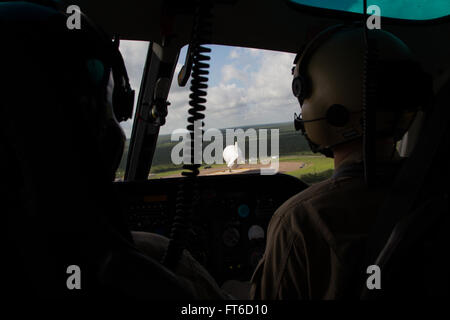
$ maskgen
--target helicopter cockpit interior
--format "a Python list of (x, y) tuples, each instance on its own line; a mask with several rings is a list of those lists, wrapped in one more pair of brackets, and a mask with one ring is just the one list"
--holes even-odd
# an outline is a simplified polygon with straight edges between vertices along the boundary
[[(121, 210), (120, 218), (114, 221), (126, 235), (131, 231), (154, 233), (172, 239), (174, 248), (164, 259), (164, 265), (172, 267), (178, 263), (180, 247), (186, 249), (208, 272), (220, 288), (234, 281), (249, 282), (265, 249), (267, 227), (274, 212), (288, 199), (309, 187), (308, 179), (285, 173), (261, 174), (260, 168), (219, 170), (215, 165), (186, 163), (171, 169), (170, 174), (158, 174), (158, 149), (173, 114), (179, 111), (171, 108), (170, 93), (184, 86), (186, 97), (183, 113), (189, 116), (183, 120), (190, 138), (202, 137), (202, 128), (209, 125), (208, 74), (212, 73), (215, 47), (267, 50), (295, 55), (304, 44), (320, 31), (332, 25), (363, 23), (373, 14), (381, 18), (381, 27), (398, 36), (409, 46), (433, 81), (433, 112), (419, 116), (398, 147), (401, 154), (413, 158), (399, 175), (397, 183), (410, 186), (407, 194), (393, 192), (384, 207), (385, 215), (377, 224), (381, 236), (373, 235), (371, 258), (392, 267), (394, 276), (402, 268), (391, 262), (399, 249), (406, 258), (416, 240), (407, 229), (448, 224), (448, 210), (441, 210), (446, 202), (440, 195), (448, 193), (448, 183), (441, 183), (447, 177), (449, 84), (450, 72), (450, 4), (444, 1), (369, 1), (369, 5), (378, 5), (382, 12), (363, 12), (365, 1), (357, 1), (268, 0), (256, 1), (234, 0), (207, 0), (97, 1), (73, 0), (58, 1), (60, 9), (74, 6), (109, 35), (121, 40), (120, 49), (128, 41), (147, 42), (145, 56), (140, 57), (142, 78), (132, 79), (139, 87), (132, 88), (137, 92), (132, 109), (124, 113), (121, 120), (127, 120), (128, 129), (124, 155), (115, 181), (109, 186), (94, 181), (89, 187), (77, 180), (77, 173), (85, 169), (79, 168), (66, 176), (63, 170), (68, 170), (63, 157), (52, 165), (62, 174), (51, 189), (56, 195), (33, 213), (46, 208), (65, 210), (82, 210), (92, 213), (106, 203), (104, 210)], [(145, 287), (157, 284), (151, 276), (144, 276), (146, 263), (152, 268), (160, 269), (130, 248), (128, 252), (101, 258), (88, 256), (87, 269), (101, 261), (117, 261), (102, 277), (108, 279), (123, 271), (128, 275), (120, 279), (120, 291), (131, 297), (158, 298), (158, 294), (147, 294)], [(53, 228), (36, 246), (45, 246), (56, 239), (67, 241), (75, 248), (80, 242), (62, 234), (78, 234), (76, 228), (95, 219), (87, 214), (81, 218), (70, 218), (75, 222), (72, 230)], [(54, 260), (64, 266), (84, 254), (67, 252), (61, 243)], [(96, 198), (96, 190), (103, 188), (94, 202), (98, 208), (85, 209), (90, 200), (75, 205), (78, 191), (84, 188), (88, 199)], [(46, 129), (42, 139), (47, 141), (53, 153), (63, 141), (50, 137), (51, 131)], [(108, 245), (104, 239), (87, 236), (84, 241), (98, 241), (98, 250)], [(52, 222), (42, 221), (37, 224), (57, 226), (60, 216), (51, 215)], [(422, 210), (437, 212), (431, 222), (421, 216)], [(40, 237), (41, 233), (28, 224), (24, 229), (35, 237)], [(187, 150), (189, 160), (193, 160), (196, 151), (192, 144)], [(10, 229), (15, 232), (23, 230), (13, 218)], [(45, 281), (57, 268), (45, 271), (39, 267)], [(57, 187), (67, 185), (65, 178), (75, 183), (64, 192)], [(424, 206), (412, 205), (411, 197), (423, 200)], [(364, 292), (364, 298), (383, 298), (371, 292)], [(39, 260), (39, 252), (34, 251), (28, 262)], [(240, 292), (236, 296), (248, 299), (248, 292)], [(56, 283), (67, 276), (66, 272), (52, 281)], [(437, 239), (446, 249), (448, 240)], [(47, 177), (36, 175), (32, 183)], [(127, 282), (132, 283), (132, 294), (127, 290)], [(169, 274), (158, 286), (173, 278)], [(93, 230), (86, 228), (80, 234), (89, 234)], [(63, 291), (64, 284), (51, 287)], [(116, 247), (129, 247), (118, 240), (110, 240), (122, 243)], [(138, 261), (131, 267), (125, 261)], [(228, 108), (227, 101), (222, 101), (222, 108)], [(97, 275), (87, 274), (90, 282)], [(413, 234), (428, 234), (429, 229)], [(30, 240), (23, 240), (19, 245), (29, 244)], [(171, 292), (160, 295), (170, 299)], [(290, 84), (292, 75), (284, 75)], [(107, 229), (108, 234), (121, 233)], [(64, 12), (69, 16), (77, 10)], [(303, 170), (298, 166), (289, 171)], [(438, 259), (442, 271), (445, 265)], [(398, 213), (385, 218), (392, 211)], [(402, 289), (393, 285), (397, 293)], [(447, 289), (438, 288), (439, 294)], [(38, 281), (37, 288), (45, 283)], [(215, 174), (203, 174), (209, 170)], [(430, 253), (441, 250), (436, 247)], [(134, 267), (142, 261), (142, 267)], [(226, 123), (220, 129), (228, 128)], [(284, 67), (290, 70), (291, 64)]]

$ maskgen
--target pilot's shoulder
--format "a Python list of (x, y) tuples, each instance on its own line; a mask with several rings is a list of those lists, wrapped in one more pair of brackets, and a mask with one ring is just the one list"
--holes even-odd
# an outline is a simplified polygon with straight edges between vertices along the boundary
[(325, 198), (329, 197), (338, 192), (348, 183), (351, 178), (330, 178), (321, 182), (314, 184), (310, 186), (306, 189), (290, 198), (285, 202), (279, 208), (274, 215), (277, 219), (283, 219), (288, 217), (286, 216), (294, 214), (297, 215), (304, 211), (302, 209), (306, 203), (311, 202), (321, 201)]
[(288, 207), (299, 205), (304, 202), (312, 200), (312, 199), (320, 197), (334, 190), (339, 187), (340, 183), (337, 183), (337, 180), (333, 178), (330, 178), (310, 186), (306, 189), (288, 199), (284, 204)]

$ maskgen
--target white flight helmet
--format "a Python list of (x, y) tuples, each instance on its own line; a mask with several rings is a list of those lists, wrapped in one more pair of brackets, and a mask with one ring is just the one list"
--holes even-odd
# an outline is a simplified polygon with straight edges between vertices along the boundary
[[(350, 26), (340, 25), (329, 28), (322, 32), (296, 57), (292, 87), (294, 95), (298, 98), (301, 108), (300, 116), (295, 115), (296, 130), (301, 130), (309, 142), (312, 150), (333, 157), (332, 148), (340, 144), (360, 138), (363, 133), (362, 112), (364, 85), (367, 85), (364, 76), (365, 69), (364, 64), (365, 56), (364, 29), (360, 26)], [(376, 98), (372, 103), (376, 108), (376, 137), (391, 137), (398, 141), (408, 129), (415, 116), (418, 109), (426, 104), (431, 88), (431, 81), (412, 57), (412, 53), (402, 41), (390, 33), (382, 30), (369, 30), (369, 38), (375, 45), (371, 65), (373, 71), (369, 78), (370, 84)]]

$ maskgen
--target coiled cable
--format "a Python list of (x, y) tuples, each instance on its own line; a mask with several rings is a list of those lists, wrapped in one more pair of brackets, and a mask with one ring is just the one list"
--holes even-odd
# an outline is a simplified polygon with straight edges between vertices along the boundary
[(212, 51), (202, 44), (208, 43), (211, 32), (211, 13), (212, 5), (211, 0), (197, 0), (194, 21), (192, 39), (190, 44), (193, 64), (191, 78), (188, 124), (187, 129), (189, 134), (186, 142), (188, 146), (185, 150), (189, 152), (190, 158), (190, 162), (184, 165), (182, 174), (185, 178), (181, 182), (177, 194), (175, 216), (172, 225), (169, 244), (162, 261), (164, 265), (173, 270), (175, 269), (187, 242), (189, 227), (189, 219), (197, 206), (199, 196), (198, 193), (198, 185), (195, 178), (198, 176), (201, 163), (197, 163), (202, 159), (202, 148), (198, 146), (194, 144), (203, 142), (204, 113), (208, 86), (209, 64), (210, 57), (206, 55)]

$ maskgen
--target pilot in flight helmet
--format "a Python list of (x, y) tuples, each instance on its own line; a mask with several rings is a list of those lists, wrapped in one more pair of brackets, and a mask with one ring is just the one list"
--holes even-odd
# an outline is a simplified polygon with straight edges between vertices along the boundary
[[(363, 103), (364, 85), (369, 86), (374, 92), (375, 101), (371, 103), (375, 108), (376, 138), (392, 138), (397, 142), (406, 133), (420, 107), (425, 106), (431, 89), (431, 82), (414, 59), (410, 50), (405, 43), (389, 32), (382, 30), (369, 30), (368, 37), (373, 45), (371, 60), (367, 61), (363, 27), (354, 25), (339, 25), (328, 28), (317, 35), (296, 57), (294, 61), (292, 89), (300, 104), (301, 112), (299, 116), (295, 115), (295, 127), (303, 133), (308, 141), (313, 152), (319, 152), (333, 158), (332, 147), (361, 138), (363, 134)], [(368, 62), (373, 71), (367, 81), (365, 77)]]
[(122, 128), (118, 123), (132, 118), (135, 94), (130, 85), (126, 68), (120, 51), (118, 37), (113, 39), (82, 14), (82, 29), (75, 32), (69, 32), (73, 38), (80, 42), (80, 48), (76, 60), (80, 67), (78, 71), (81, 73), (81, 83), (79, 92), (75, 93), (82, 110), (88, 110), (88, 114), (85, 115), (87, 122), (91, 124), (89, 130), (96, 137), (100, 160), (110, 179), (114, 179), (116, 171), (121, 161), (126, 137)]

